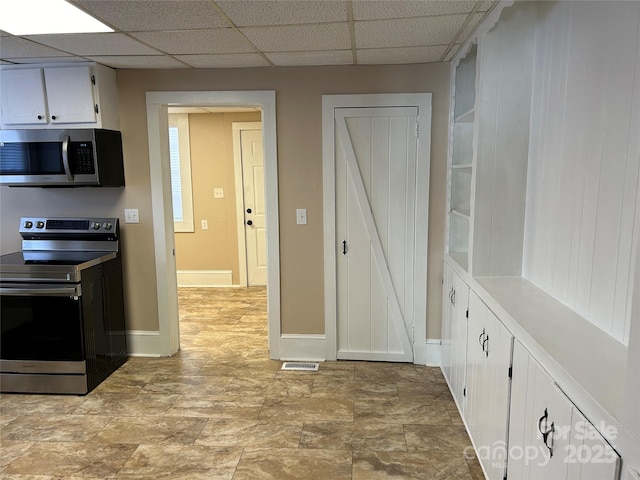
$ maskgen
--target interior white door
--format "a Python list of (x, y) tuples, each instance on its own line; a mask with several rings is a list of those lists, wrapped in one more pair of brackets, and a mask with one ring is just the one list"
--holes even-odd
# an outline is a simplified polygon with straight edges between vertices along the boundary
[(338, 242), (337, 269), (337, 359), (413, 362), (413, 304), (416, 170), (417, 152), (417, 123), (418, 107), (377, 107), (373, 108), (336, 108), (334, 114), (336, 193), (336, 238)]
[(240, 133), (244, 207), (247, 280), (248, 286), (255, 286), (266, 285), (267, 281), (266, 226), (265, 217), (264, 184), (263, 149), (262, 129), (247, 130), (243, 129)]

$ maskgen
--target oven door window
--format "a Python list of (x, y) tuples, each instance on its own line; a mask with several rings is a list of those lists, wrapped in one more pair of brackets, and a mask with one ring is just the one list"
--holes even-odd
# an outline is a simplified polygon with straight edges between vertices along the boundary
[(42, 295), (32, 296), (3, 294), (0, 298), (1, 349), (0, 354), (4, 360), (76, 361), (84, 359), (83, 335), (81, 317), (81, 300), (66, 296), (50, 296)]

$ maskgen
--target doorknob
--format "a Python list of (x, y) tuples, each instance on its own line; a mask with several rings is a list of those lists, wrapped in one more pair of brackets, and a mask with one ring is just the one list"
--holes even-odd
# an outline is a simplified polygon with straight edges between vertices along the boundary
[(247, 225), (251, 226), (253, 224), (252, 220), (248, 220), (247, 223)]
[(245, 211), (249, 214), (253, 213), (252, 212), (252, 209), (250, 208), (249, 208)]

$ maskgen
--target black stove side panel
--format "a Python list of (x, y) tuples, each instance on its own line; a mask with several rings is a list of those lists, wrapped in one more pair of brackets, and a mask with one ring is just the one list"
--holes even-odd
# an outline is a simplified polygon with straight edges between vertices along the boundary
[(124, 301), (121, 262), (120, 256), (116, 258), (83, 271), (81, 278), (84, 332), (88, 390), (92, 390), (125, 362), (127, 358), (124, 312)]

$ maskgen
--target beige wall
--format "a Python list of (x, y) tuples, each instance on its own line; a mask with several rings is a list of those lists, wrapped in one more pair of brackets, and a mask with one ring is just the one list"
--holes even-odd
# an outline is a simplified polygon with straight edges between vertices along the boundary
[[(231, 270), (234, 284), (239, 284), (239, 270), (235, 186), (234, 160), (232, 122), (251, 122), (260, 121), (261, 116), (260, 112), (250, 113), (226, 113), (189, 114), (189, 123), (194, 222), (194, 232), (175, 233), (176, 257), (177, 270)], [(213, 196), (213, 188), (224, 188), (224, 198), (216, 200)], [(201, 220), (207, 220), (209, 230), (201, 230)]]
[[(141, 224), (123, 226), (128, 329), (154, 330), (158, 328), (154, 262), (145, 95), (148, 91), (228, 90), (276, 90), (279, 179), (282, 322), (282, 333), (322, 333), (324, 329), (323, 290), (321, 105), (323, 94), (387, 93), (432, 92), (433, 99), (430, 210), (420, 212), (429, 216), (429, 266), (427, 338), (440, 338), (441, 286), (445, 216), (447, 135), (450, 64), (436, 64), (392, 66), (357, 66), (206, 70), (202, 69), (168, 70), (119, 70), (117, 74), (121, 128), (123, 135), (127, 187), (123, 189), (62, 191), (0, 189), (3, 251), (9, 251), (20, 244), (16, 233), (19, 215), (36, 213), (55, 214), (109, 213), (122, 217), (122, 208), (139, 208)], [(295, 208), (307, 208), (309, 225), (302, 227), (295, 224)], [(5, 238), (11, 238), (11, 248), (5, 250)]]

